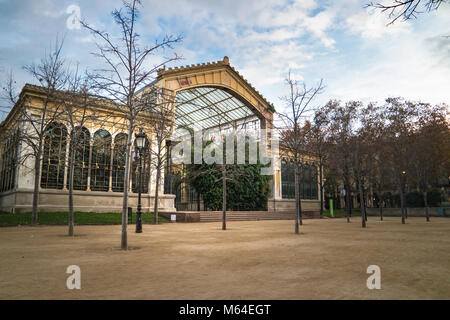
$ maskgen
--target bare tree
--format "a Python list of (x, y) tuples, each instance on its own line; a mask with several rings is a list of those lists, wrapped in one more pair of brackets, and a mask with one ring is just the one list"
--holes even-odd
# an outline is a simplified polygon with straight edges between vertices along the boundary
[(37, 117), (23, 105), (20, 111), (20, 121), (24, 124), (20, 134), (20, 140), (28, 146), (31, 152), (21, 156), (26, 157), (31, 155), (34, 159), (34, 186), (32, 208), (32, 224), (37, 224), (38, 216), (39, 189), (41, 170), (41, 163), (43, 151), (43, 144), (48, 126), (53, 122), (58, 120), (63, 112), (63, 104), (60, 98), (60, 91), (66, 87), (69, 78), (69, 74), (66, 61), (61, 54), (64, 43), (57, 38), (53, 47), (38, 64), (33, 63), (24, 67), (41, 85), (40, 90), (43, 96), (42, 106), (39, 114)]
[(444, 3), (449, 3), (448, 0), (393, 0), (388, 3), (378, 3), (371, 2), (365, 5), (366, 8), (370, 7), (381, 10), (382, 13), (386, 12), (391, 20), (388, 25), (394, 24), (398, 19), (402, 17), (404, 21), (409, 20), (412, 18), (417, 18), (417, 15), (423, 13), (424, 11), (429, 12), (436, 10)]
[(311, 128), (307, 137), (308, 148), (318, 157), (319, 171), (320, 202), (320, 218), (323, 218), (324, 200), (324, 172), (323, 174), (324, 167), (327, 157), (327, 138), (329, 122), (327, 115), (323, 110), (320, 109), (315, 112), (314, 117)]
[(428, 198), (428, 193), (432, 187), (436, 187), (441, 176), (448, 176), (445, 171), (445, 164), (448, 163), (448, 143), (449, 135), (448, 124), (446, 118), (446, 111), (449, 107), (445, 105), (432, 106), (424, 103), (417, 103), (416, 108), (419, 112), (414, 132), (411, 138), (412, 143), (410, 161), (410, 180), (423, 195), (424, 206), (426, 221), (430, 221)]
[(149, 85), (155, 78), (157, 70), (171, 62), (181, 58), (176, 54), (166, 57), (153, 65), (150, 57), (164, 49), (170, 49), (182, 40), (181, 36), (166, 36), (160, 41), (151, 46), (141, 45), (137, 25), (141, 0), (133, 0), (123, 2), (123, 8), (113, 10), (112, 16), (115, 23), (121, 29), (119, 38), (113, 38), (108, 32), (97, 29), (85, 21), (81, 22), (82, 26), (91, 32), (97, 40), (97, 51), (94, 55), (100, 58), (106, 66), (90, 75), (98, 92), (115, 102), (128, 123), (128, 136), (126, 149), (124, 177), (124, 192), (122, 212), (122, 227), (121, 248), (127, 250), (127, 218), (130, 154), (132, 143), (132, 136), (136, 126), (136, 121), (140, 114), (147, 111), (148, 105), (140, 102), (136, 95), (139, 90)]
[(3, 80), (1, 85), (1, 89), (0, 99), (2, 102), (0, 105), (0, 115), (1, 113), (0, 119), (7, 115), (13, 106), (17, 103), (19, 96), (19, 92), (17, 88), (17, 83), (14, 77), (12, 70), (10, 70), (4, 74), (7, 76)]
[(372, 175), (373, 177), (375, 166), (373, 165), (374, 139), (376, 137), (378, 120), (379, 115), (377, 105), (370, 103), (364, 108), (361, 103), (357, 103), (358, 115), (360, 123), (360, 127), (356, 130), (352, 140), (353, 152), (353, 162), (354, 174), (357, 184), (360, 198), (360, 202), (362, 219), (362, 227), (365, 228), (367, 220), (367, 198), (366, 185)]
[(354, 123), (357, 119), (357, 108), (361, 102), (350, 101), (343, 105), (338, 101), (330, 100), (324, 107), (324, 112), (327, 113), (330, 120), (330, 135), (329, 140), (330, 144), (329, 153), (329, 164), (338, 172), (342, 179), (344, 185), (347, 208), (347, 222), (349, 222), (352, 215), (352, 206), (351, 202), (353, 161), (352, 156), (354, 149), (352, 142), (355, 128)]
[(98, 125), (106, 121), (111, 118), (103, 113), (96, 112), (96, 107), (107, 102), (91, 94), (91, 86), (89, 79), (80, 74), (77, 69), (70, 77), (68, 81), (68, 89), (61, 93), (61, 100), (63, 103), (63, 115), (67, 123), (70, 130), (69, 143), (69, 151), (67, 164), (68, 174), (67, 180), (68, 188), (68, 235), (73, 237), (74, 231), (74, 211), (73, 194), (74, 186), (75, 164), (80, 152), (78, 146), (83, 142), (85, 133), (82, 128), (89, 122), (95, 121)]
[(158, 224), (158, 214), (159, 192), (163, 170), (168, 163), (170, 155), (170, 143), (174, 128), (174, 123), (172, 119), (174, 118), (173, 103), (174, 100), (173, 93), (161, 88), (153, 87), (149, 91), (144, 93), (139, 99), (146, 105), (146, 109), (154, 112), (149, 122), (149, 124), (153, 131), (152, 133), (150, 150), (151, 156), (151, 162), (156, 170), (154, 209), (154, 223)]
[(295, 225), (295, 233), (299, 234), (299, 226), (302, 222), (302, 214), (300, 190), (300, 177), (302, 164), (306, 155), (306, 132), (303, 127), (304, 119), (314, 108), (314, 100), (319, 94), (323, 92), (324, 87), (322, 79), (315, 87), (308, 88), (305, 83), (301, 83), (293, 78), (290, 71), (285, 81), (289, 89), (289, 94), (280, 98), (285, 104), (285, 111), (278, 114), (282, 122), (280, 138), (280, 151), (284, 157), (290, 160), (294, 164), (295, 172), (295, 200), (296, 204)]
[(410, 160), (411, 150), (411, 135), (414, 125), (414, 119), (417, 115), (417, 111), (414, 104), (399, 98), (386, 98), (385, 112), (387, 123), (385, 132), (387, 137), (386, 142), (386, 151), (385, 158), (391, 170), (391, 177), (398, 190), (400, 197), (400, 203), (402, 215), (402, 224), (405, 224), (405, 220), (407, 216), (405, 200), (406, 187), (407, 179), (411, 174), (408, 169)]

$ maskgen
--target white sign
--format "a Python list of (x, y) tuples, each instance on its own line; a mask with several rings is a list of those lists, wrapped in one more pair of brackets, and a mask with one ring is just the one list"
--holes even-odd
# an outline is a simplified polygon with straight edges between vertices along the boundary
[(75, 265), (71, 265), (67, 267), (66, 273), (71, 275), (67, 278), (66, 285), (69, 290), (71, 290), (75, 289), (80, 290), (81, 288), (81, 271), (79, 266)]
[(367, 273), (369, 274), (373, 273), (372, 274), (367, 280), (366, 284), (368, 289), (370, 290), (377, 289), (381, 289), (381, 274), (380, 267), (376, 265), (370, 265), (367, 269)]

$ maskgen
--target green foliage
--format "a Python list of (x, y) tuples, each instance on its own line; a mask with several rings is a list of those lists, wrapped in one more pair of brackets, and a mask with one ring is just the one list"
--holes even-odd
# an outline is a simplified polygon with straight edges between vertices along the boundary
[[(74, 221), (76, 225), (121, 225), (122, 213), (106, 213), (84, 212), (74, 212)], [(18, 213), (14, 214), (10, 213), (0, 213), (0, 226), (6, 226), (27, 225), (31, 224), (31, 212), (26, 213)], [(42, 225), (68, 225), (68, 212), (43, 212), (38, 214), (38, 223)], [(153, 223), (153, 214), (145, 213), (142, 216), (144, 223)], [(168, 222), (168, 220), (162, 216), (158, 216), (158, 222)], [(133, 224), (135, 221), (137, 213), (133, 212)]]
[(325, 177), (326, 180), (324, 185), (324, 189), (326, 194), (333, 194), (337, 191), (335, 190), (339, 190), (339, 182), (336, 178), (337, 174), (333, 171), (330, 171)]
[[(406, 206), (411, 208), (416, 207), (425, 207), (424, 202), (423, 193), (415, 191), (406, 194)], [(433, 190), (427, 193), (427, 198), (428, 206), (439, 206), (440, 202), (442, 201), (442, 197), (441, 193), (437, 190)]]
[(424, 207), (424, 203), (423, 194), (420, 192), (415, 191), (411, 192), (408, 192), (405, 196), (406, 207), (414, 208), (419, 207)]
[(440, 191), (438, 190), (433, 190), (427, 193), (427, 198), (428, 206), (439, 206), (442, 201), (443, 201), (443, 197)]
[[(269, 191), (269, 184), (270, 176), (260, 174), (262, 165), (258, 164), (248, 164), (244, 165), (227, 166), (227, 210), (266, 210)], [(192, 172), (209, 172), (209, 174), (201, 175), (203, 174), (195, 175), (189, 182), (196, 191), (201, 194), (208, 208), (215, 210), (222, 210), (222, 186), (220, 166), (203, 164), (190, 166), (188, 170)]]
[[(339, 218), (346, 217), (348, 213), (346, 209), (337, 209), (333, 210), (333, 215), (335, 218)], [(359, 209), (352, 209), (352, 217), (360, 217), (361, 215), (361, 210)], [(324, 216), (329, 217), (331, 217), (330, 211), (329, 210), (325, 210), (324, 212)]]

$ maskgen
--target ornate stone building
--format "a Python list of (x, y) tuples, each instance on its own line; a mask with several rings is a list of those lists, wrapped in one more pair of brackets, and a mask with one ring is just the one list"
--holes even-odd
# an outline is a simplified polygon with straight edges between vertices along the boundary
[[(226, 56), (222, 61), (176, 68), (162, 69), (158, 71), (157, 79), (150, 87), (162, 88), (173, 97), (172, 103), (174, 128), (183, 127), (198, 130), (216, 127), (219, 121), (225, 121), (230, 125), (241, 123), (257, 128), (268, 129), (272, 127), (274, 110), (270, 103), (233, 68)], [(76, 211), (112, 212), (121, 211), (124, 184), (123, 177), (125, 162), (124, 158), (127, 135), (127, 122), (114, 106), (105, 102), (97, 101), (90, 107), (91, 112), (102, 116), (96, 119), (88, 120), (82, 129), (76, 152), (74, 183), (74, 205)], [(31, 211), (34, 179), (34, 160), (27, 145), (18, 138), (19, 133), (30, 129), (25, 121), (20, 120), (24, 111), (31, 116), (39, 117), (42, 113), (45, 98), (43, 88), (31, 85), (25, 85), (16, 104), (7, 117), (0, 125), (0, 211), (15, 212)], [(48, 122), (44, 140), (40, 182), (39, 211), (67, 211), (68, 183), (67, 185), (70, 130), (66, 116), (62, 112), (54, 121)], [(285, 211), (295, 209), (293, 176), (289, 166), (281, 160), (271, 180), (271, 189), (267, 207), (269, 211)], [(302, 206), (305, 211), (319, 211), (317, 167), (312, 160), (302, 183)], [(189, 206), (189, 191), (171, 190), (161, 182), (159, 208), (163, 211), (170, 212), (179, 209), (195, 209)], [(147, 150), (143, 159), (144, 180), (143, 191), (143, 211), (148, 212), (153, 207), (155, 190), (155, 171), (151, 163), (151, 151)], [(129, 206), (136, 207), (137, 199), (135, 150), (133, 150), (130, 181)], [(151, 113), (139, 116), (137, 128), (142, 127), (149, 138), (148, 146), (152, 140)]]

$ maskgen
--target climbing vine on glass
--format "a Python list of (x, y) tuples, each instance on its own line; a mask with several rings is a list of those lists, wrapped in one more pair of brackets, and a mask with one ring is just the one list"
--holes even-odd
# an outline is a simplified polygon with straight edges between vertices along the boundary
[[(230, 178), (227, 181), (227, 210), (242, 210), (246, 211), (253, 210), (266, 210), (270, 186), (269, 185), (270, 176), (265, 175), (261, 175), (261, 164), (245, 164), (241, 165), (227, 165), (227, 176)], [(192, 187), (201, 194), (207, 207), (212, 210), (222, 210), (222, 188), (220, 167), (217, 165), (200, 164), (202, 165), (191, 165), (187, 167), (188, 173), (192, 177), (189, 182)], [(195, 175), (195, 172), (209, 172), (209, 175)], [(217, 166), (217, 170), (213, 169)]]

